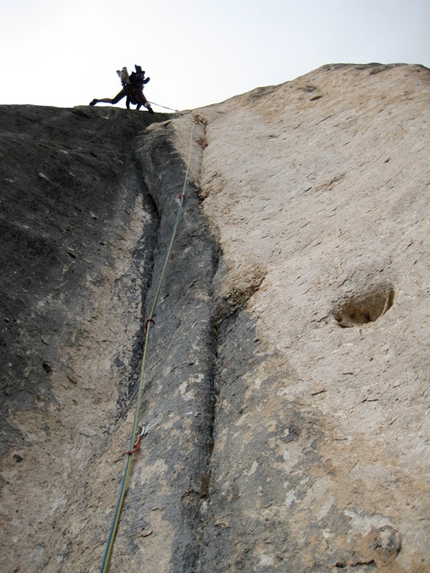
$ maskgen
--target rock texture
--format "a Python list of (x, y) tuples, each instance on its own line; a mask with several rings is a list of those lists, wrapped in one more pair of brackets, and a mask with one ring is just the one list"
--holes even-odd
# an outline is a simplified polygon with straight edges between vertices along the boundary
[(2, 255), (2, 382), (5, 393), (2, 417), (2, 572), (98, 572), (122, 475), (142, 351), (142, 332), (157, 286), (192, 149), (193, 176), (152, 329), (141, 417), (150, 429), (133, 461), (132, 475), (113, 555), (111, 571), (176, 573), (285, 572), (424, 573), (430, 569), (428, 372), (429, 302), (429, 163), (430, 71), (420, 65), (328, 65), (294, 81), (255, 90), (222, 103), (172, 117), (105, 108), (60, 109), (5, 106), (1, 107)]

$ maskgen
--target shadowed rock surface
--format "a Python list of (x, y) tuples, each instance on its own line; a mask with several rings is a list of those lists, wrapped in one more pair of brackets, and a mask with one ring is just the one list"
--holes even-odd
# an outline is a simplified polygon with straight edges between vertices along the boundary
[(336, 65), (323, 67), (294, 81), (255, 90), (212, 106), (173, 116), (100, 107), (65, 109), (19, 106), (0, 107), (1, 255), (2, 387), (1, 442), (1, 570), (7, 572), (98, 572), (124, 468), (142, 353), (142, 335), (169, 243), (191, 150), (195, 150), (191, 183), (152, 326), (141, 417), (149, 430), (134, 461), (110, 571), (177, 573), (284, 572), (424, 573), (430, 569), (428, 401), (429, 275), (429, 163), (430, 71), (418, 65)]

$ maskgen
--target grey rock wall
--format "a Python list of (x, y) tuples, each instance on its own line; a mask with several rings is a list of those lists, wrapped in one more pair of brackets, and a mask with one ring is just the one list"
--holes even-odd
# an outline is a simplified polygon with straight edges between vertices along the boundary
[(269, 571), (423, 573), (429, 569), (428, 391), (429, 113), (429, 71), (418, 65), (328, 65), (290, 83), (255, 90), (219, 104), (172, 117), (107, 108), (56, 108), (2, 107), (2, 182), (5, 200), (2, 289), (4, 413), (2, 419), (2, 571), (98, 572), (123, 472), (142, 354), (142, 333), (155, 295), (192, 152), (192, 176), (151, 329), (140, 418), (149, 428), (134, 462), (111, 565), (111, 571), (196, 573)]
[(132, 153), (134, 137), (154, 120), (152, 116), (111, 109), (77, 108), (73, 110), (27, 106), (2, 106), (1, 111), (0, 155), (1, 165), (1, 368), (2, 534), (1, 571), (24, 571), (59, 570), (62, 558), (53, 552), (57, 533), (61, 540), (60, 554), (70, 555), (72, 542), (65, 516), (75, 495), (82, 496), (89, 484), (88, 465), (106, 443), (113, 427), (129, 408), (139, 374), (142, 325), (141, 305), (151, 280), (153, 252), (158, 230), (158, 217)]

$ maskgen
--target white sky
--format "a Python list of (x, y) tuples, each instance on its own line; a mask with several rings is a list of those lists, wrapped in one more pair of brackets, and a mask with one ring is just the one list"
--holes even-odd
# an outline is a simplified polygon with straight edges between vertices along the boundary
[(190, 109), (218, 102), (260, 86), (278, 84), (295, 78), (328, 63), (418, 63), (430, 68), (430, 0), (103, 0), (0, 0), (0, 104), (29, 104), (65, 107), (87, 104), (94, 98), (112, 97), (122, 88), (115, 70), (127, 66), (130, 72), (136, 64), (141, 65), (151, 79), (145, 90), (146, 97), (153, 102), (176, 109)]

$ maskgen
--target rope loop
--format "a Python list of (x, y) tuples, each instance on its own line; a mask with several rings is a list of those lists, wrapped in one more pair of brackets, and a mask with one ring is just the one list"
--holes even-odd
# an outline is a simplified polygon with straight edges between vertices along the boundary
[(145, 323), (143, 334), (143, 338), (147, 338), (146, 337), (148, 331), (148, 327), (149, 323), (153, 323), (151, 324), (155, 325), (155, 321), (151, 318), (148, 318)]

